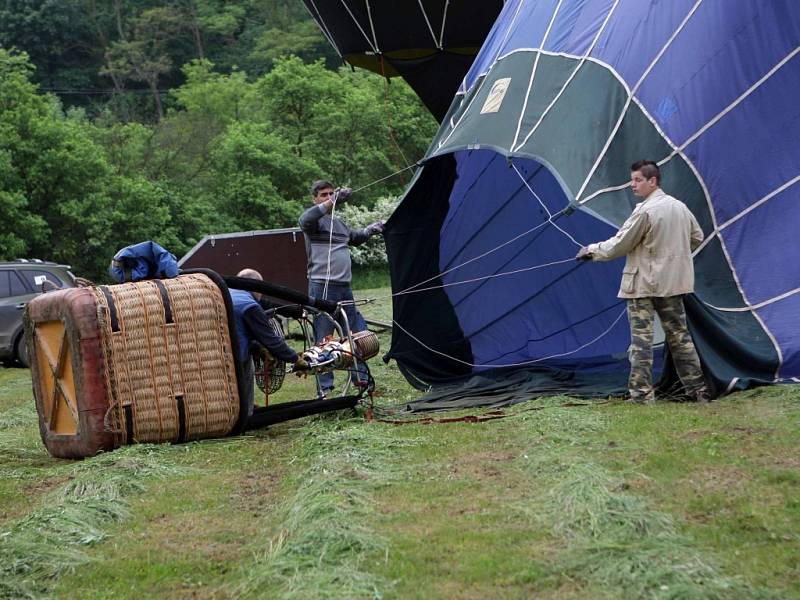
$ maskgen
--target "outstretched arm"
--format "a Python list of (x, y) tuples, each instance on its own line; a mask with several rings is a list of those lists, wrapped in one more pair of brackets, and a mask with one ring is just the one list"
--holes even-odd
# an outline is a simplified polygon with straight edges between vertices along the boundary
[(272, 354), (279, 359), (287, 363), (295, 363), (298, 358), (298, 354), (290, 348), (282, 336), (277, 333), (272, 327), (262, 309), (258, 306), (254, 306), (245, 312), (244, 319), (249, 330), (255, 339)]
[(649, 221), (646, 211), (635, 210), (614, 236), (606, 241), (590, 244), (587, 248), (593, 260), (605, 261), (614, 259), (627, 254), (642, 241), (649, 228)]
[(355, 246), (361, 245), (373, 236), (383, 232), (384, 228), (384, 225), (382, 221), (378, 221), (364, 228), (355, 230), (350, 230), (350, 239), (349, 244)]

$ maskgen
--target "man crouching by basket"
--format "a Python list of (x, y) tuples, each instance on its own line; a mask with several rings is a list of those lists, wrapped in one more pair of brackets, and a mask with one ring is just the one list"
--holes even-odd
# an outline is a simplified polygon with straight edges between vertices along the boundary
[[(277, 359), (293, 365), (296, 372), (310, 369), (308, 363), (288, 346), (282, 334), (273, 327), (263, 309), (258, 302), (262, 294), (242, 290), (230, 289), (238, 338), (238, 357), (244, 369), (244, 394), (248, 408), (248, 416), (252, 415), (254, 406), (254, 385), (255, 373), (254, 364), (250, 351), (252, 345), (259, 345), (266, 349)], [(237, 277), (246, 278), (263, 281), (261, 274), (253, 269), (246, 268), (237, 273)]]

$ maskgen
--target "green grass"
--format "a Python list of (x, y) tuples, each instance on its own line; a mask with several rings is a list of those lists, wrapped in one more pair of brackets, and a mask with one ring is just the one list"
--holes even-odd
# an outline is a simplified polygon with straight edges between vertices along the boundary
[(314, 419), (298, 429), (304, 440), (295, 451), (297, 472), (288, 478), (287, 486), (292, 492), (278, 511), (283, 528), (270, 541), (269, 546), (241, 571), (243, 583), (239, 591), (245, 597), (259, 597), (265, 588), (284, 598), (332, 598), (377, 597), (392, 584), (369, 564), (369, 556), (382, 556), (388, 549), (386, 537), (370, 524), (376, 512), (375, 491), (411, 475), (408, 466), (394, 462), (394, 452), (416, 442), (384, 436), (381, 430), (360, 420), (344, 421), (329, 416)]
[[(546, 398), (507, 410), (507, 419), (477, 423), (394, 425), (365, 419), (352, 411), (285, 424), (236, 438), (170, 446), (137, 446), (77, 462), (49, 458), (40, 441), (28, 370), (0, 368), (0, 597), (115, 598), (488, 598), (800, 598), (800, 390), (794, 386), (762, 388), (733, 395), (708, 406), (665, 404), (647, 407), (611, 403), (564, 408), (565, 398)], [(392, 404), (418, 396), (392, 366), (372, 360), (380, 404)], [(369, 318), (388, 321), (392, 311), (386, 288), (361, 288), (355, 297), (380, 299), (362, 308)], [(313, 396), (313, 380), (289, 377), (271, 403)], [(389, 335), (381, 334), (382, 353), (388, 348)]]
[(354, 266), (352, 274), (352, 288), (355, 290), (361, 290), (381, 288), (388, 288), (390, 284), (388, 265), (382, 268), (370, 267), (372, 268)]

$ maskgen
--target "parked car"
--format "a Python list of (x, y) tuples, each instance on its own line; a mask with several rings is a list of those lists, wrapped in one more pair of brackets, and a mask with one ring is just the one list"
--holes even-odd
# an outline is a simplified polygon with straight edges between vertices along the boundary
[(52, 289), (71, 287), (75, 287), (75, 277), (70, 271), (70, 266), (36, 259), (19, 259), (9, 262), (0, 262), (0, 360), (17, 360), (25, 367), (30, 366), (23, 333), (23, 318), (24, 309), (28, 302), (39, 294)]

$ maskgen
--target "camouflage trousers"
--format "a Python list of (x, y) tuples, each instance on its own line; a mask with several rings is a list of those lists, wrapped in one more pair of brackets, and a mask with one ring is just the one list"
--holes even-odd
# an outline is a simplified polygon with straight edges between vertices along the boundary
[(628, 387), (632, 402), (651, 403), (655, 401), (652, 379), (653, 350), (652, 352), (654, 312), (659, 316), (676, 369), (687, 395), (694, 396), (706, 390), (701, 365), (693, 342), (687, 327), (682, 295), (670, 297), (650, 297), (629, 299), (627, 307), (631, 333), (631, 344), (629, 350), (629, 357), (631, 368)]

